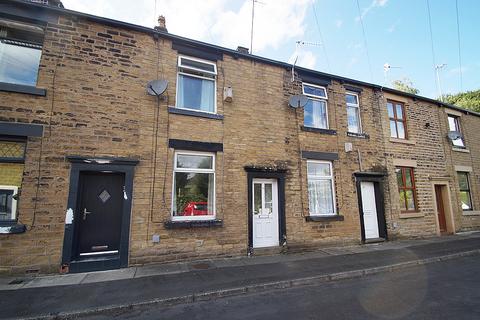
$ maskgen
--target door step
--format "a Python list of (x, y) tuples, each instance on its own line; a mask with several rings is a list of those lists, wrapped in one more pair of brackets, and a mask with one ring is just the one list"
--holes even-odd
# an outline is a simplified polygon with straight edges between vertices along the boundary
[(275, 246), (277, 247), (256, 248), (252, 248), (251, 251), (251, 253), (256, 256), (265, 256), (279, 254), (283, 252), (284, 252), (285, 248), (280, 246)]
[(367, 239), (365, 240), (365, 244), (377, 243), (384, 242), (387, 240), (384, 238), (370, 238), (372, 239)]

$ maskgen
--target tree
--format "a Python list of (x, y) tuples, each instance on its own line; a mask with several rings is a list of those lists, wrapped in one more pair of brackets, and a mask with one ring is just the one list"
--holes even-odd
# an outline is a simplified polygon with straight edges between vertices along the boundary
[(480, 112), (480, 89), (477, 90), (464, 92), (453, 94), (449, 94), (444, 96), (444, 101), (447, 103), (475, 111)]
[(404, 80), (396, 80), (392, 82), (392, 84), (396, 90), (397, 90), (412, 94), (416, 94), (415, 95), (419, 93), (419, 90), (413, 86), (412, 82), (407, 78), (402, 79)]

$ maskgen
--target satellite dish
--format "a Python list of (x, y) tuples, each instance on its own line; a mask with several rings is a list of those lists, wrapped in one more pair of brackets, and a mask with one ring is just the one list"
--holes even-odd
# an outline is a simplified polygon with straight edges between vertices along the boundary
[(147, 93), (150, 95), (159, 97), (160, 95), (164, 93), (167, 88), (168, 84), (168, 81), (166, 80), (152, 80), (147, 83)]
[(449, 139), (453, 141), (459, 139), (463, 138), (463, 135), (458, 131), (450, 131), (447, 135)]
[(308, 102), (308, 98), (306, 96), (302, 95), (293, 95), (295, 96), (291, 96), (289, 100), (289, 105), (294, 108), (304, 107)]

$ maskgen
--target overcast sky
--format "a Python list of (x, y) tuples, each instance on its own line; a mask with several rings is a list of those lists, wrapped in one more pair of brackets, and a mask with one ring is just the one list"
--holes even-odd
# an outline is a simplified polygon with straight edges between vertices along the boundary
[[(357, 6), (357, 0), (260, 0), (255, 6), (255, 16), (253, 50), (254, 54), (277, 60), (291, 62), (298, 56), (298, 64), (308, 68), (384, 85), (390, 84), (392, 80), (409, 78), (422, 95), (435, 98), (439, 95), (435, 77), (433, 55), (437, 65), (447, 63), (440, 73), (442, 93), (452, 93), (480, 88), (480, 41), (478, 41), (480, 0), (458, 0), (462, 68), (460, 68), (456, 13), (456, 0), (429, 0), (432, 21), (433, 53), (428, 20), (427, 0), (358, 0), (360, 11)], [(124, 21), (153, 28), (160, 13), (166, 17), (167, 28), (170, 33), (235, 49), (238, 45), (250, 47), (252, 0), (62, 0), (64, 6), (69, 9)], [(385, 75), (383, 67), (388, 62), (393, 68)], [(298, 40), (312, 44), (295, 46)], [(362, 20), (365, 28), (365, 38), (362, 29)]]

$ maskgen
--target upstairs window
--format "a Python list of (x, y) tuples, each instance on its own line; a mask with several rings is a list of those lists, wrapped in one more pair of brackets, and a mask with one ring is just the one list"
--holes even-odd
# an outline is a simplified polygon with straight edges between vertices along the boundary
[(308, 102), (304, 108), (304, 126), (309, 127), (324, 129), (328, 129), (327, 98), (328, 100), (326, 89), (323, 87), (304, 83), (302, 86), (303, 90), (303, 94), (308, 97)]
[(203, 220), (214, 219), (215, 215), (215, 155), (211, 153), (203, 153), (180, 151), (175, 154), (174, 174), (173, 181), (173, 196), (172, 215), (174, 220)]
[(32, 86), (36, 86), (39, 66), (41, 56), (44, 33), (44, 29), (38, 26), (9, 20), (0, 18), (0, 82)]
[(405, 107), (403, 103), (389, 100), (387, 102), (387, 108), (389, 117), (390, 125), (390, 136), (393, 138), (404, 139), (408, 138), (406, 126)]
[(24, 161), (26, 144), (26, 140), (14, 139), (9, 140), (0, 140), (0, 222), (13, 221), (17, 218), (17, 206), (18, 194), (22, 184), (24, 165)]
[(357, 94), (353, 93), (347, 93), (345, 97), (346, 97), (347, 112), (347, 116), (348, 132), (355, 133), (359, 134), (361, 131), (360, 108), (359, 110), (359, 98)]
[(413, 168), (409, 167), (396, 167), (395, 170), (396, 174), (399, 193), (400, 201), (400, 207), (403, 212), (412, 212), (417, 210), (416, 188), (415, 185), (414, 172)]
[[(459, 117), (458, 116), (448, 115), (448, 119), (449, 131), (452, 132), (457, 132), (461, 134), (460, 121)], [(464, 137), (460, 135), (455, 139), (451, 140), (454, 147), (465, 148), (465, 143), (463, 138)]]
[(178, 60), (177, 94), (176, 99), (176, 108), (188, 109), (196, 111), (212, 113), (216, 113), (216, 79), (217, 71), (216, 64), (208, 61), (188, 57), (180, 56)]
[(457, 172), (457, 178), (458, 176), (460, 194), (461, 206), (463, 211), (468, 211), (473, 210), (470, 187), (469, 178), (468, 172)]

